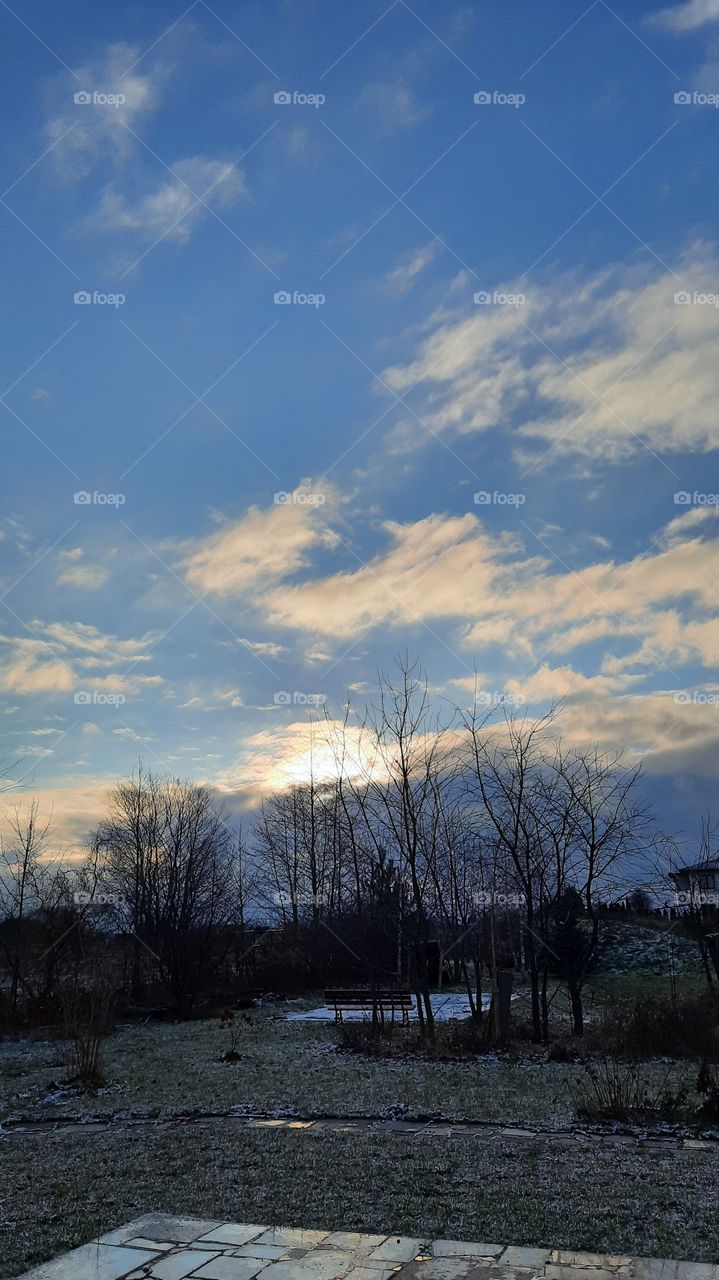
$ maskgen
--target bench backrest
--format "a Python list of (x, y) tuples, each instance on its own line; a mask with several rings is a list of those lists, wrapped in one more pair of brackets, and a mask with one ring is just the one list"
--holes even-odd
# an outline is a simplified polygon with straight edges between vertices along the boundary
[(395, 991), (388, 989), (378, 989), (373, 994), (370, 990), (347, 989), (326, 990), (325, 999), (328, 1004), (352, 1007), (371, 1007), (375, 1004), (393, 1006), (397, 1008), (413, 1008), (413, 998), (410, 992), (404, 991)]

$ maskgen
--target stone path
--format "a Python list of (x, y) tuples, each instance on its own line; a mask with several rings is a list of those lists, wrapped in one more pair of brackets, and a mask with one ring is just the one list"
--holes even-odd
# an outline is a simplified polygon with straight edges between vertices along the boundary
[(255, 1280), (358, 1280), (466, 1280), (719, 1280), (719, 1267), (715, 1265), (494, 1244), (288, 1228), (270, 1228), (256, 1224), (234, 1224), (152, 1213), (25, 1274), (24, 1280), (182, 1280)]
[(645, 1135), (594, 1131), (578, 1127), (562, 1130), (508, 1126), (486, 1122), (455, 1122), (439, 1119), (422, 1120), (384, 1119), (369, 1117), (301, 1117), (291, 1114), (277, 1116), (231, 1109), (225, 1112), (180, 1114), (163, 1118), (139, 1117), (98, 1118), (60, 1117), (53, 1120), (9, 1121), (0, 1126), (0, 1137), (19, 1137), (42, 1132), (96, 1134), (115, 1128), (157, 1127), (189, 1124), (207, 1127), (228, 1123), (250, 1128), (319, 1132), (328, 1130), (348, 1134), (367, 1132), (398, 1135), (418, 1139), (425, 1137), (525, 1142), (538, 1141), (567, 1146), (588, 1145), (629, 1146), (655, 1152), (680, 1151), (719, 1153), (719, 1137), (692, 1137), (671, 1133), (653, 1133)]

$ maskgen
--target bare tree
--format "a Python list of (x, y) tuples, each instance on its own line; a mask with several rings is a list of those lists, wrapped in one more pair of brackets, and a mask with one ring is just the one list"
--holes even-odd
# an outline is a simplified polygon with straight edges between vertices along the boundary
[(9, 820), (12, 835), (9, 846), (0, 845), (0, 857), (3, 867), (0, 877), (0, 892), (4, 901), (3, 913), (10, 928), (2, 943), (10, 973), (10, 1005), (13, 1010), (17, 1009), (19, 989), (22, 984), (27, 993), (31, 993), (29, 981), (23, 972), (26, 948), (27, 920), (38, 904), (35, 888), (40, 878), (41, 862), (52, 833), (50, 822), (44, 823), (40, 818), (39, 801), (33, 797), (25, 811), (20, 805), (16, 806)]
[(554, 765), (561, 786), (556, 791), (555, 819), (566, 833), (565, 883), (574, 889), (582, 905), (587, 926), (585, 933), (575, 930), (573, 945), (564, 948), (564, 963), (575, 1035), (582, 1036), (584, 1028), (582, 992), (586, 976), (597, 949), (599, 922), (597, 912), (597, 894), (611, 876), (629, 865), (648, 837), (651, 812), (634, 797), (641, 772), (641, 764), (624, 766), (622, 752), (603, 752), (594, 744), (567, 750), (559, 747)]
[(230, 939), (224, 927), (235, 918), (236, 908), (232, 893), (232, 838), (226, 815), (208, 788), (171, 778), (159, 779), (139, 766), (137, 773), (111, 793), (108, 815), (95, 833), (101, 856), (101, 884), (118, 895), (120, 919), (135, 942), (133, 989), (139, 995), (142, 956), (149, 956), (162, 980), (168, 984), (179, 1008), (191, 1007), (203, 985), (221, 961)]
[(533, 1040), (542, 1041), (542, 1020), (540, 990), (541, 906), (546, 889), (548, 849), (541, 837), (542, 819), (545, 803), (543, 776), (547, 738), (557, 713), (556, 705), (540, 719), (518, 718), (505, 708), (503, 725), (499, 729), (488, 727), (486, 710), (478, 711), (476, 705), (462, 716), (468, 739), (467, 753), (468, 783), (471, 791), (481, 802), (496, 843), (497, 854), (504, 857), (512, 868), (524, 916), (524, 951), (529, 972)]

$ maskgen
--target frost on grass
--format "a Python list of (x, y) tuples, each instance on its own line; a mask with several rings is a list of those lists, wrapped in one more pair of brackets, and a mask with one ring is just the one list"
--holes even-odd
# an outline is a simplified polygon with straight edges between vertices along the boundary
[[(218, 1061), (226, 1044), (216, 1020), (183, 1023), (120, 1026), (105, 1044), (107, 1086), (95, 1096), (73, 1096), (51, 1087), (63, 1079), (58, 1042), (41, 1040), (8, 1046), (0, 1059), (0, 1119), (104, 1115), (111, 1112), (140, 1117), (244, 1108), (248, 1111), (294, 1112), (303, 1115), (362, 1115), (380, 1117), (400, 1099), (410, 1115), (443, 1114), (454, 1120), (471, 1119), (564, 1128), (574, 1118), (567, 1080), (577, 1072), (572, 1064), (547, 1062), (541, 1054), (512, 1063), (494, 1056), (458, 1063), (432, 1062), (419, 1059), (373, 1060), (337, 1052), (333, 1027), (288, 1022), (263, 1012), (254, 1017), (252, 1029), (243, 1040), (243, 1060), (229, 1064)], [(679, 1081), (693, 1067), (689, 1064), (671, 1069)], [(666, 1073), (666, 1065), (648, 1063), (649, 1072)]]
[(0, 1269), (1, 1280), (153, 1208), (176, 1214), (331, 1230), (360, 1230), (404, 1235), (483, 1240), (558, 1248), (711, 1261), (716, 1254), (716, 1180), (719, 1163), (714, 1153), (650, 1153), (633, 1148), (557, 1147), (534, 1141), (519, 1146), (498, 1140), (479, 1142), (425, 1138), (420, 1142), (377, 1134), (343, 1135), (330, 1132), (214, 1129), (198, 1141), (197, 1131), (180, 1128), (105, 1132), (101, 1137), (65, 1133), (12, 1139), (0, 1144), (0, 1179), (6, 1204), (0, 1225), (0, 1257), (13, 1259)]

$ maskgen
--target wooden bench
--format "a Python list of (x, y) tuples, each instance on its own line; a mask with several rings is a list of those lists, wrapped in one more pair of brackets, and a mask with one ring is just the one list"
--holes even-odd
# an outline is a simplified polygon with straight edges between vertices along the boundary
[(410, 991), (391, 989), (376, 989), (374, 993), (369, 988), (345, 988), (325, 991), (325, 1000), (328, 1006), (334, 1009), (335, 1021), (340, 1024), (343, 1020), (343, 1013), (358, 1011), (372, 1015), (376, 1010), (379, 1017), (383, 1018), (388, 1014), (393, 1021), (395, 1013), (401, 1013), (402, 1023), (407, 1024), (409, 1020), (409, 1014), (415, 1005)]

